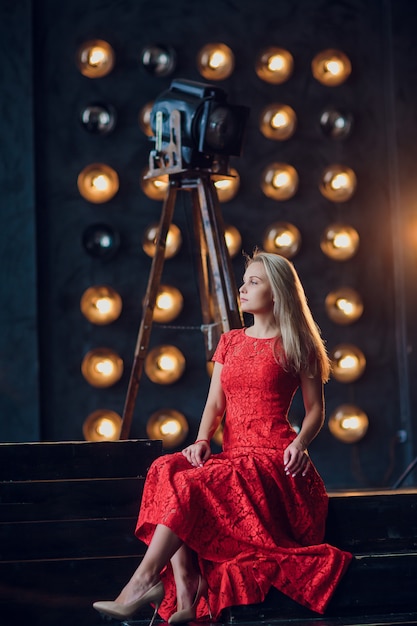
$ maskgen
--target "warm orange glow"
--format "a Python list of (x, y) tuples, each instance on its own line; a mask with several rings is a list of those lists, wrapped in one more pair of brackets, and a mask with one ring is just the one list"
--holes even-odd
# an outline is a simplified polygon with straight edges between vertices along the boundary
[(288, 80), (292, 73), (294, 64), (293, 57), (287, 50), (277, 47), (269, 47), (261, 51), (256, 61), (255, 68), (257, 74), (260, 79), (268, 83), (275, 84), (280, 84)]
[(105, 76), (110, 73), (113, 68), (115, 60), (114, 51), (108, 42), (99, 39), (87, 41), (81, 45), (77, 52), (77, 64), (80, 71), (83, 75), (89, 78), (100, 78)]
[(224, 203), (229, 201), (234, 198), (237, 194), (239, 190), (240, 184), (240, 177), (238, 171), (234, 168), (230, 168), (229, 176), (213, 175), (213, 179), (219, 202)]
[(278, 141), (282, 141), (288, 139), (294, 134), (297, 122), (296, 114), (292, 108), (283, 104), (276, 103), (267, 106), (263, 110), (260, 117), (260, 129), (263, 135), (267, 138)]
[(225, 228), (225, 240), (228, 251), (231, 258), (233, 258), (241, 251), (242, 247), (242, 239), (239, 231), (234, 226), (228, 225)]
[(323, 172), (319, 187), (322, 194), (328, 199), (334, 202), (344, 202), (350, 199), (355, 192), (357, 184), (357, 179), (353, 170), (349, 167), (337, 164), (334, 164), (327, 167)]
[(365, 435), (368, 429), (369, 423), (368, 417), (364, 411), (355, 405), (347, 404), (343, 404), (336, 408), (334, 412), (330, 416), (328, 424), (330, 432), (339, 440), (346, 443), (354, 443), (362, 439)]
[(347, 80), (351, 73), (351, 63), (348, 57), (341, 51), (333, 49), (328, 49), (321, 52), (315, 56), (312, 62), (312, 71), (314, 78), (324, 85), (329, 86), (338, 86)]
[(222, 43), (209, 43), (200, 50), (197, 56), (197, 66), (198, 70), (203, 77), (209, 80), (223, 80), (229, 77), (233, 73), (235, 62), (234, 55), (231, 49), (226, 45)]
[(150, 169), (146, 168), (142, 171), (142, 175), (140, 179), (140, 183), (142, 190), (146, 196), (153, 200), (161, 201), (165, 200), (168, 191), (169, 183), (169, 178), (167, 174), (164, 174), (157, 177), (147, 178)]
[(336, 323), (342, 325), (352, 324), (361, 317), (364, 308), (362, 300), (357, 291), (348, 287), (342, 287), (329, 293), (326, 298), (325, 303), (326, 312), (331, 320)]
[(119, 439), (122, 421), (120, 415), (113, 411), (104, 409), (99, 409), (89, 415), (84, 422), (83, 427), (83, 435), (86, 441), (114, 441)]
[(161, 285), (159, 288), (153, 313), (153, 318), (156, 323), (168, 323), (177, 317), (183, 309), (183, 297), (180, 291), (174, 287), (166, 285)]
[(289, 259), (295, 257), (301, 246), (301, 235), (298, 229), (294, 225), (287, 222), (277, 222), (270, 225), (265, 234), (263, 240), (263, 246), (265, 251), (279, 254)]
[(108, 165), (101, 163), (94, 163), (85, 167), (80, 173), (78, 177), (77, 184), (80, 193), (87, 201), (98, 204), (107, 202), (115, 196), (119, 188), (119, 180), (117, 172)]
[[(176, 225), (172, 223), (169, 228), (166, 241), (165, 254), (165, 258), (171, 258), (177, 254), (181, 247), (182, 241), (181, 231)], [(159, 223), (154, 223), (149, 226), (144, 233), (143, 244), (143, 250), (148, 256), (153, 257), (155, 253), (156, 246), (159, 229)]]
[(150, 380), (155, 383), (165, 385), (171, 384), (179, 380), (183, 374), (185, 369), (185, 359), (181, 351), (173, 345), (163, 345), (155, 348), (148, 353), (145, 362), (145, 371)]
[(148, 137), (153, 137), (153, 132), (151, 126), (151, 113), (153, 106), (154, 102), (149, 102), (142, 107), (139, 112), (138, 120), (139, 122), (139, 126), (143, 133)]
[(103, 325), (109, 324), (117, 319), (120, 315), (122, 308), (122, 300), (119, 294), (112, 288), (106, 285), (98, 285), (88, 288), (83, 294), (80, 303), (80, 309), (83, 314), (92, 324)]
[(340, 382), (347, 383), (353, 382), (360, 378), (365, 370), (366, 364), (366, 359), (362, 351), (357, 346), (347, 343), (345, 344), (340, 344), (333, 349), (330, 353), (329, 356), (332, 366), (332, 374), (333, 378)]
[(286, 200), (294, 196), (298, 188), (299, 179), (298, 174), (294, 167), (285, 163), (274, 162), (267, 166), (263, 171), (261, 177), (261, 187), (264, 194), (270, 198), (281, 201)]
[(328, 226), (325, 230), (321, 238), (320, 246), (324, 254), (333, 260), (338, 261), (344, 261), (353, 257), (357, 252), (359, 245), (359, 235), (355, 229), (347, 224), (335, 223)]
[(188, 423), (184, 415), (176, 410), (167, 408), (168, 409), (162, 409), (152, 414), (148, 421), (146, 428), (148, 437), (152, 439), (162, 440), (164, 449), (171, 449), (176, 447), (183, 443), (188, 434), (189, 428)]
[(123, 361), (116, 352), (108, 348), (97, 348), (88, 352), (83, 359), (81, 368), (83, 376), (89, 384), (95, 387), (110, 387), (120, 380), (123, 373)]

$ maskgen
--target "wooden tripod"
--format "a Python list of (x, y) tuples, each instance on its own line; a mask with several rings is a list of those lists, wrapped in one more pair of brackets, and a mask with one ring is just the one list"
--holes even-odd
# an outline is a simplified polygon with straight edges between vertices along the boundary
[(239, 305), (238, 294), (234, 278), (229, 254), (224, 240), (224, 225), (214, 184), (209, 171), (187, 172), (183, 172), (169, 175), (169, 185), (160, 220), (157, 241), (144, 301), (143, 313), (134, 354), (134, 359), (123, 413), (120, 439), (128, 439), (130, 431), (136, 399), (148, 349), (152, 326), (154, 310), (164, 264), (166, 242), (169, 228), (172, 222), (177, 194), (179, 190), (191, 191), (194, 234), (199, 251), (198, 270), (199, 288), (203, 323), (210, 329), (205, 338), (206, 356), (209, 361), (217, 344), (212, 337), (213, 331), (217, 340), (222, 332), (243, 326), (243, 320)]

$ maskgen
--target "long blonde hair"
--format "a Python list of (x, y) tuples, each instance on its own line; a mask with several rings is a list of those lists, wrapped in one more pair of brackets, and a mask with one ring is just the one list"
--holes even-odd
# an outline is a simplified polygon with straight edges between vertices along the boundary
[(319, 329), (314, 320), (307, 301), (303, 287), (293, 264), (284, 257), (277, 254), (255, 250), (253, 256), (247, 258), (246, 267), (255, 262), (262, 262), (273, 293), (274, 305), (273, 313), (280, 331), (286, 362), (282, 364), (284, 368), (295, 373), (305, 371), (310, 377), (319, 373), (323, 382), (329, 380), (330, 366), (325, 346)]

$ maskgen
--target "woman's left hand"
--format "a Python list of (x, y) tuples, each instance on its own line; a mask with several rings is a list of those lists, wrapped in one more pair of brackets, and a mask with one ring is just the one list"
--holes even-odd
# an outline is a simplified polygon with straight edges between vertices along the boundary
[(293, 442), (284, 450), (284, 465), (285, 473), (294, 477), (300, 473), (305, 476), (310, 466), (310, 462), (307, 450), (301, 447), (294, 442)]

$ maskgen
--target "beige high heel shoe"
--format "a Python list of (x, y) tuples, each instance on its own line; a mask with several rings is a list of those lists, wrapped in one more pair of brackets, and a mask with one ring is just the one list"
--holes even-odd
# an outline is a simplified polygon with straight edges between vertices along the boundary
[(151, 603), (155, 604), (155, 610), (149, 625), (152, 626), (158, 610), (164, 598), (165, 594), (163, 583), (160, 581), (145, 593), (142, 597), (137, 600), (127, 604), (123, 604), (113, 601), (99, 601), (94, 603), (93, 607), (102, 614), (122, 620), (127, 619), (131, 617), (144, 606)]
[(193, 603), (190, 608), (178, 611), (171, 615), (167, 622), (170, 624), (178, 624), (187, 622), (192, 621), (196, 619), (196, 609), (199, 601), (201, 597), (204, 597), (208, 610), (210, 619), (212, 619), (212, 615), (209, 603), (208, 596), (208, 586), (206, 580), (201, 577), (201, 574), (199, 577), (199, 581), (195, 597)]

